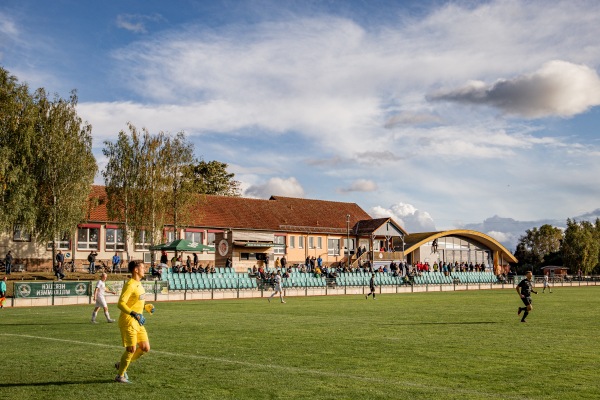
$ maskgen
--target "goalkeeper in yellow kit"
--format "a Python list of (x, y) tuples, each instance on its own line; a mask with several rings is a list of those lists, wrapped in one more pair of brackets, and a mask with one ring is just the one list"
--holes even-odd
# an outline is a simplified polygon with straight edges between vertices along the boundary
[[(145, 303), (144, 299), (145, 291), (140, 281), (144, 277), (145, 271), (145, 266), (142, 260), (135, 260), (128, 263), (128, 269), (131, 274), (131, 279), (125, 283), (118, 302), (118, 307), (121, 311), (118, 323), (120, 329), (122, 341), (125, 351), (121, 357), (120, 361), (115, 364), (115, 368), (119, 371), (114, 381), (122, 383), (130, 383), (126, 371), (130, 364), (146, 353), (150, 350), (150, 345), (147, 333), (144, 326), (145, 320), (143, 313), (145, 307)], [(148, 304), (145, 309), (150, 312), (154, 311), (153, 305)]]

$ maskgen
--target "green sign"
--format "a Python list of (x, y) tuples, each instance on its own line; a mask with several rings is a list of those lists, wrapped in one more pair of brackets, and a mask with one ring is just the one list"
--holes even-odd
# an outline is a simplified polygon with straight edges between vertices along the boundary
[(48, 282), (44, 283), (40, 282), (14, 282), (14, 296), (18, 298), (30, 298), (51, 297), (74, 296), (86, 296), (90, 294), (90, 282), (84, 281), (79, 281), (75, 282)]

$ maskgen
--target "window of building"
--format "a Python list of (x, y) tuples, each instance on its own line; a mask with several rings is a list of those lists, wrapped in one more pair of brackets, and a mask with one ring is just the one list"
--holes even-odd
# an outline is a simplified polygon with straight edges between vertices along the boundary
[(99, 244), (99, 228), (78, 228), (77, 243), (77, 248), (81, 250), (98, 250)]
[(202, 244), (203, 234), (203, 232), (196, 232), (186, 231), (185, 234), (185, 240), (189, 241), (193, 243), (198, 243)]
[(323, 248), (322, 245), (322, 237), (317, 237), (317, 247), (318, 249), (322, 249)]
[(328, 239), (328, 255), (331, 256), (336, 256), (340, 254), (340, 240), (338, 239)]
[(274, 254), (285, 254), (285, 236), (275, 236), (274, 239), (274, 243), (277, 245), (273, 248), (274, 250)]
[(141, 231), (137, 233), (135, 242), (134, 246), (136, 251), (138, 251), (149, 250), (150, 246), (151, 239), (149, 234), (145, 231)]
[(295, 236), (289, 236), (289, 247), (293, 249), (294, 247), (295, 249)]
[(315, 240), (314, 240), (315, 238), (311, 236), (309, 236), (308, 239), (308, 248), (310, 249), (314, 249), (315, 247)]
[(26, 232), (21, 225), (15, 225), (13, 228), (13, 241), (18, 242), (16, 241), (23, 242), (27, 242), (31, 241), (31, 237), (30, 233)]
[(122, 229), (112, 228), (106, 228), (106, 233), (105, 237), (106, 241), (105, 244), (105, 248), (107, 251), (112, 250), (110, 251), (124, 250), (124, 238)]
[[(55, 239), (56, 245), (56, 249), (59, 250), (70, 250), (71, 248), (70, 233), (66, 233), (61, 236), (63, 237), (57, 238)], [(50, 250), (52, 249), (52, 243), (51, 241), (47, 243), (47, 249)]]
[(298, 239), (298, 247), (299, 249), (303, 249), (304, 247), (304, 236), (299, 236)]
[(168, 243), (169, 243), (175, 240), (175, 232), (171, 230), (167, 231), (166, 230), (164, 234), (165, 238), (165, 242)]

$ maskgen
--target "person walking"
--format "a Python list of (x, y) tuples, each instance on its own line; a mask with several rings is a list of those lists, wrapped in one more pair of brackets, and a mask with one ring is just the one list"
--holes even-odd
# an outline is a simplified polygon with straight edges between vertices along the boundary
[(283, 292), (281, 286), (282, 279), (281, 276), (281, 272), (279, 269), (274, 277), (274, 291), (268, 299), (269, 303), (273, 297), (278, 293), (280, 298), (281, 303), (286, 303), (283, 298)]
[(11, 251), (8, 251), (8, 252), (5, 257), (5, 271), (6, 275), (10, 275), (11, 273), (13, 258)]
[(528, 315), (532, 310), (532, 305), (531, 292), (537, 294), (537, 291), (533, 290), (533, 288), (531, 280), (533, 275), (532, 271), (527, 271), (525, 278), (517, 285), (516, 290), (525, 306), (526, 307), (518, 307), (518, 315), (524, 314), (520, 322), (525, 322)]
[(60, 249), (56, 255), (56, 258), (55, 275), (58, 281), (61, 281), (65, 276), (63, 272), (64, 266), (64, 255), (63, 255), (61, 250)]
[(96, 318), (99, 309), (103, 307), (105, 317), (106, 317), (108, 323), (112, 323), (116, 321), (110, 317), (105, 297), (105, 292), (116, 294), (116, 292), (107, 290), (105, 282), (107, 278), (107, 274), (103, 272), (101, 275), (100, 279), (97, 283), (94, 291), (93, 298), (95, 302), (95, 307), (92, 313), (91, 323), (97, 323)]
[(370, 293), (368, 293), (365, 297), (365, 299), (368, 299), (369, 296), (372, 295), (374, 300), (376, 299), (375, 284), (375, 274), (373, 273), (370, 279), (369, 285), (370, 289)]
[(552, 293), (552, 290), (549, 282), (549, 278), (548, 275), (544, 275), (543, 286), (543, 291), (542, 291), (544, 294), (547, 287), (549, 291), (549, 293)]
[(6, 298), (7, 286), (7, 278), (5, 275), (2, 280), (0, 282), (0, 308), (3, 308), (4, 303)]
[(115, 363), (115, 367), (118, 372), (114, 381), (121, 383), (130, 383), (127, 374), (127, 370), (130, 364), (151, 350), (147, 332), (144, 326), (145, 320), (143, 313), (144, 309), (154, 311), (152, 304), (145, 305), (144, 297), (145, 291), (141, 283), (141, 281), (145, 274), (145, 266), (142, 260), (129, 261), (128, 270), (131, 275), (131, 279), (125, 283), (118, 302), (118, 307), (121, 312), (119, 319), (119, 325), (123, 346), (126, 348), (119, 362)]

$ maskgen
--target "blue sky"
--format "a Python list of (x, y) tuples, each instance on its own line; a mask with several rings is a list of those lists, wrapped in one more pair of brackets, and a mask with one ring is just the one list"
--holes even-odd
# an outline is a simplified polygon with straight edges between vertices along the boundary
[(600, 215), (600, 147), (598, 131), (600, 124), (600, 8), (596, 1), (488, 1), (484, 2), (400, 1), (65, 1), (4, 0), (0, 5), (0, 64), (32, 88), (43, 87), (66, 98), (71, 89), (78, 89), (80, 115), (93, 125), (94, 151), (101, 169), (105, 162), (101, 154), (104, 140), (113, 140), (129, 121), (152, 132), (184, 130), (194, 143), (197, 157), (226, 162), (241, 182), (246, 196), (268, 198), (270, 194), (354, 202), (375, 217), (391, 215), (411, 232), (475, 226), (511, 247), (526, 226), (534, 226), (540, 221), (562, 224), (569, 217)]

